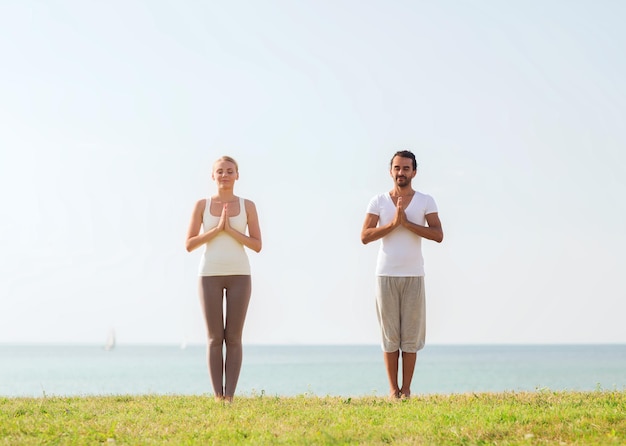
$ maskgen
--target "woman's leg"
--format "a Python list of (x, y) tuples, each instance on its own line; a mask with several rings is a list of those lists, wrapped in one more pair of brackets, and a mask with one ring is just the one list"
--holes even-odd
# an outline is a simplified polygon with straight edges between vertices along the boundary
[(223, 358), (224, 328), (223, 313), (224, 277), (218, 276), (202, 276), (200, 279), (200, 298), (206, 325), (208, 338), (207, 353), (207, 362), (210, 375), (215, 396), (220, 398), (224, 396), (223, 383), (223, 375), (224, 365)]
[(226, 352), (225, 373), (226, 377), (225, 382), (225, 390), (224, 394), (226, 399), (230, 400), (234, 395), (240, 373), (242, 361), (242, 334), (246, 315), (251, 294), (251, 277), (246, 275), (239, 276), (229, 276), (226, 291), (226, 315), (225, 334)]

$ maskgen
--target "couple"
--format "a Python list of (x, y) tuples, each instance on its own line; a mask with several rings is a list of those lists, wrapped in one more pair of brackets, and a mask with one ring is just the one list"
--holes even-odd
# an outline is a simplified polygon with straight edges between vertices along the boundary
[[(360, 240), (365, 244), (382, 239), (377, 262), (376, 310), (382, 334), (382, 348), (392, 398), (409, 398), (417, 351), (423, 348), (425, 340), (425, 300), (423, 259), (421, 249), (421, 238), (442, 242), (443, 232), (436, 205), (432, 197), (413, 190), (411, 183), (417, 172), (417, 163), (413, 152), (405, 150), (396, 152), (391, 159), (390, 172), (394, 185), (391, 191), (376, 196), (369, 202)], [(205, 249), (200, 266), (200, 297), (208, 334), (207, 362), (216, 399), (232, 402), (242, 363), (242, 331), (251, 294), (250, 266), (244, 246), (258, 253), (262, 247), (261, 234), (256, 207), (252, 201), (235, 196), (234, 183), (239, 178), (238, 165), (231, 157), (223, 156), (214, 163), (211, 175), (217, 186), (217, 193), (208, 199), (201, 199), (195, 205), (187, 235), (186, 248), (189, 252), (204, 245)], [(401, 350), (402, 352), (402, 385), (397, 384)], [(226, 318), (223, 314), (224, 296), (226, 300)], [(226, 358), (222, 357), (224, 343), (226, 347)]]

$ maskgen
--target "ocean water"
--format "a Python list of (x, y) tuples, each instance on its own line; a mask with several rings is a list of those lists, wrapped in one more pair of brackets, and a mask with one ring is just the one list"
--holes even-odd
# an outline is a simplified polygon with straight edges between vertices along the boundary
[[(119, 346), (108, 352), (100, 346), (68, 346), (46, 345), (36, 346), (0, 345), (0, 396), (60, 396), (150, 394), (208, 395), (212, 393), (207, 370), (204, 346), (190, 346), (184, 349), (174, 346)], [(413, 394), (443, 394), (477, 392), (553, 390), (626, 390), (626, 345), (561, 345), (435, 346), (428, 346), (419, 354), (412, 386)], [(238, 395), (272, 395), (360, 396), (371, 395), (386, 396), (388, 392), (381, 351), (378, 346), (244, 346), (244, 361), (237, 391)]]

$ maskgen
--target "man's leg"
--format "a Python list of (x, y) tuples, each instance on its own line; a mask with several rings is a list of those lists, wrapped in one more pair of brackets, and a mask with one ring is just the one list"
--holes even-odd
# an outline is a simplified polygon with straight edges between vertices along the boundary
[(411, 384), (416, 363), (416, 353), (423, 348), (425, 341), (426, 317), (424, 279), (423, 277), (406, 277), (401, 296), (401, 330), (402, 370), (403, 380), (402, 378), (401, 396), (409, 398), (411, 394)]
[(400, 338), (400, 318), (399, 295), (396, 284), (398, 278), (394, 277), (380, 276), (377, 279), (376, 302), (377, 315), (381, 330), (382, 338), (382, 346), (384, 354), (384, 360), (390, 388), (390, 396), (396, 398), (400, 397), (398, 381)]
[(416, 353), (402, 352), (402, 387), (400, 390), (401, 397), (409, 398), (411, 393), (410, 388), (412, 379), (414, 372), (416, 361)]
[(384, 352), (384, 360), (389, 383), (390, 389), (390, 397), (395, 398), (400, 398), (400, 391), (398, 381), (399, 357), (399, 351), (394, 352)]

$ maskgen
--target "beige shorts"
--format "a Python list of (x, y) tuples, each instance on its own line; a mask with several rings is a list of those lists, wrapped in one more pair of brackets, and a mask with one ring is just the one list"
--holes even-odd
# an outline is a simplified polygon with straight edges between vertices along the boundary
[(377, 314), (382, 334), (382, 348), (384, 352), (394, 352), (400, 350), (409, 353), (414, 353), (424, 348), (426, 325), (424, 277), (401, 277), (377, 276), (376, 301)]

